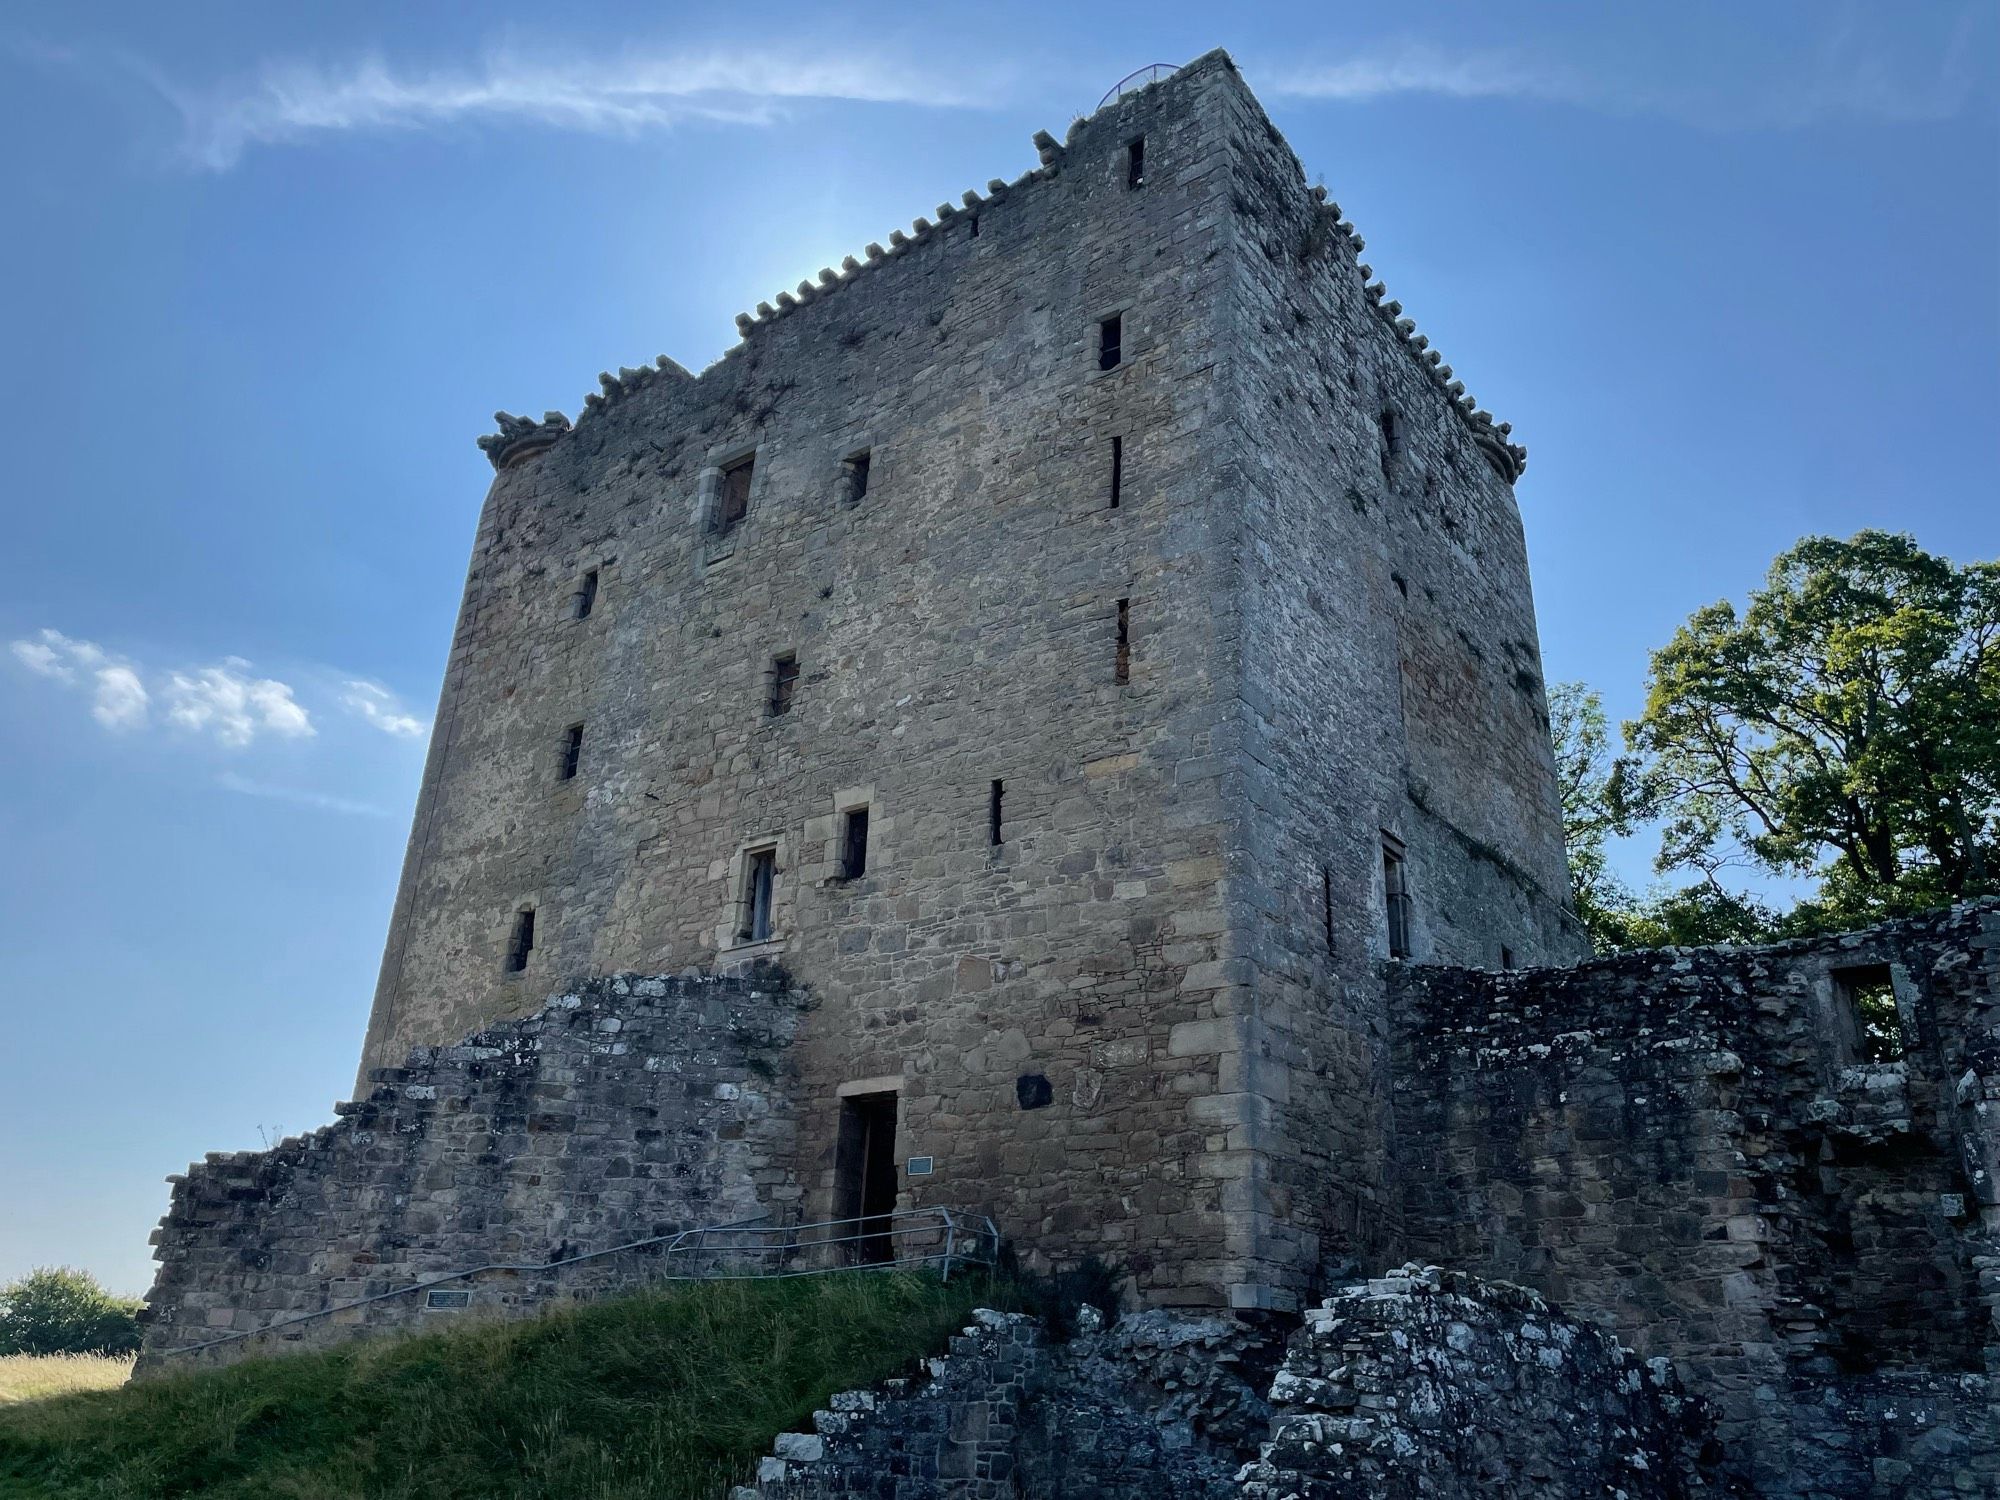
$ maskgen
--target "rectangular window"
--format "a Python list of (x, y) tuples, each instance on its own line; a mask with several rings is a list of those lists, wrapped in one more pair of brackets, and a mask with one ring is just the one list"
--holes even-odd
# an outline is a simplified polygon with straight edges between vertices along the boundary
[(861, 450), (843, 461), (843, 469), (846, 486), (845, 500), (850, 504), (857, 503), (867, 495), (869, 483), (871, 454), (869, 450)]
[(978, 237), (980, 232), (980, 220), (979, 215), (975, 214), (970, 216), (969, 223), (969, 237)]
[(753, 453), (723, 467), (718, 480), (716, 531), (727, 533), (742, 521), (747, 514), (755, 457)]
[(775, 885), (776, 849), (764, 849), (750, 852), (745, 859), (742, 890), (739, 894), (739, 916), (738, 939), (744, 942), (763, 942), (771, 937)]
[(519, 973), (526, 969), (535, 944), (535, 911), (531, 908), (525, 908), (516, 913), (507, 953), (505, 968), (508, 973)]
[(1130, 622), (1129, 599), (1118, 599), (1116, 606), (1116, 639), (1114, 681), (1119, 684), (1127, 684), (1130, 679)]
[(575, 778), (578, 773), (583, 739), (584, 725), (579, 723), (571, 726), (565, 731), (559, 763), (559, 779), (566, 781)]
[(1118, 509), (1121, 503), (1123, 458), (1122, 451), (1122, 436), (1113, 436), (1110, 440), (1110, 467), (1109, 508)]
[(1395, 459), (1399, 456), (1400, 439), (1396, 414), (1386, 408), (1380, 415), (1379, 420), (1381, 437), (1380, 464), (1383, 476), (1390, 477)]
[(1508, 945), (1502, 945), (1500, 949), (1500, 966), (1503, 971), (1510, 971), (1516, 968), (1514, 951)]
[(786, 714), (792, 708), (799, 669), (795, 654), (783, 653), (773, 657), (770, 670), (769, 711), (772, 716)]
[(1100, 371), (1109, 370), (1118, 366), (1122, 358), (1122, 315), (1114, 315), (1099, 322), (1098, 364)]
[(1143, 137), (1138, 137), (1129, 143), (1127, 150), (1127, 175), (1126, 179), (1128, 188), (1135, 189), (1142, 187), (1145, 182), (1145, 142)]
[(998, 848), (1003, 842), (1003, 810), (1004, 788), (1003, 780), (996, 778), (990, 783), (989, 806), (989, 845)]
[(1888, 965), (1866, 965), (1834, 970), (1832, 977), (1837, 999), (1845, 1007), (1853, 1025), (1859, 1057), (1869, 1063), (1891, 1063), (1904, 1057), (1904, 1040), (1890, 971)]
[(1411, 952), (1411, 903), (1407, 885), (1405, 861), (1401, 844), (1385, 836), (1382, 849), (1385, 901), (1388, 931), (1388, 948), (1390, 957), (1400, 959), (1409, 957)]
[(1328, 953), (1333, 953), (1335, 949), (1335, 930), (1332, 874), (1330, 866), (1322, 866), (1322, 916), (1325, 942)]
[(593, 568), (584, 573), (574, 596), (573, 617), (579, 620), (586, 619), (592, 614), (599, 587), (599, 571)]
[(850, 810), (843, 817), (839, 869), (840, 878), (850, 880), (866, 874), (868, 846), (869, 810), (864, 807)]

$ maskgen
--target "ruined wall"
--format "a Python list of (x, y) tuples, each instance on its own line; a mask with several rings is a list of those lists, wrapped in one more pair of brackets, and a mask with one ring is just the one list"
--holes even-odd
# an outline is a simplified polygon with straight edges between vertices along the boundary
[[(160, 1266), (148, 1303), (142, 1371), (158, 1367), (169, 1352), (490, 1263), (539, 1264), (700, 1225), (734, 1221), (795, 1202), (796, 1136), (787, 1050), (804, 1012), (804, 998), (766, 980), (616, 977), (582, 983), (527, 1018), (495, 1025), (451, 1047), (415, 1049), (404, 1067), (377, 1070), (375, 1086), (331, 1125), (262, 1153), (214, 1154), (176, 1179), (170, 1211), (153, 1238)], [(653, 1280), (665, 1269), (656, 1250), (615, 1256), (540, 1275), (491, 1274), (448, 1285), (470, 1293), (466, 1313), (521, 1314), (552, 1298), (592, 1295)], [(421, 1291), (226, 1345), (193, 1358), (210, 1363), (419, 1324), (427, 1318)]]
[[(1719, 1403), (1724, 1444), (1763, 1490), (1830, 1494), (1951, 1493), (1956, 1483), (2000, 1488), (2000, 1411), (1993, 1406), (2000, 1293), (2000, 905), (1985, 903), (1835, 938), (1740, 949), (1664, 950), (1515, 975), (1415, 967), (1395, 975), (1397, 1168), (1411, 1253), (1527, 1283), (1615, 1329), (1644, 1354), (1673, 1356), (1692, 1387)], [(1903, 1057), (1869, 1063), (1840, 976), (1881, 964), (1893, 975)], [(1891, 1484), (1872, 1471), (1876, 1457), (1913, 1465)]]

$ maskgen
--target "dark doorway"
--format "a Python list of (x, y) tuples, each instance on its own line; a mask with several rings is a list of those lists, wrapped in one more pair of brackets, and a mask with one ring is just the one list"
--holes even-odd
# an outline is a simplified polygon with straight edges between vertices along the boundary
[(841, 1236), (853, 1236), (846, 1245), (846, 1258), (853, 1264), (882, 1264), (895, 1259), (889, 1217), (895, 1209), (897, 1194), (896, 1120), (897, 1094), (890, 1092), (845, 1097), (842, 1101), (836, 1161), (836, 1218), (849, 1222), (835, 1232)]

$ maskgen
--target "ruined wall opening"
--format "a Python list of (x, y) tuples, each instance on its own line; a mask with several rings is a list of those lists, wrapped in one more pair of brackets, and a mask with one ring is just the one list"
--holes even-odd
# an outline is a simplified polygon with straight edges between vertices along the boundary
[(1891, 971), (1886, 963), (1836, 968), (1831, 975), (1835, 995), (1844, 1023), (1850, 1026), (1856, 1059), (1870, 1063), (1890, 1063), (1903, 1059), (1905, 1047)]
[(889, 1217), (895, 1210), (898, 1188), (896, 1146), (897, 1093), (891, 1091), (843, 1097), (836, 1144), (834, 1214), (837, 1220), (853, 1221), (838, 1232), (847, 1238), (846, 1256), (853, 1264), (881, 1264), (894, 1259)]

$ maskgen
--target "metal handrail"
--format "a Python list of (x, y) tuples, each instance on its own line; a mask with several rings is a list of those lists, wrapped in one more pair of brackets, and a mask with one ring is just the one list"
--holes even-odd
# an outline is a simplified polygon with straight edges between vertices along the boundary
[(1135, 70), (1117, 82), (1099, 102), (1098, 110), (1122, 95), (1143, 76), (1144, 82), (1140, 86), (1147, 86), (1179, 71), (1183, 64), (1152, 63)]
[[(779, 1256), (778, 1269), (665, 1272), (658, 1281), (774, 1279), (852, 1270), (892, 1270), (937, 1263), (942, 1279), (949, 1280), (954, 1264), (992, 1266), (997, 1260), (1000, 1234), (989, 1216), (944, 1208), (926, 1208), (792, 1225), (767, 1225), (768, 1213), (715, 1225), (699, 1226), (539, 1263), (494, 1262), (425, 1277), (407, 1286), (277, 1320), (258, 1329), (238, 1331), (202, 1342), (156, 1351), (161, 1358), (189, 1354), (257, 1337), (345, 1312), (494, 1272), (525, 1274), (546, 1273), (589, 1261), (664, 1244), (663, 1256), (721, 1253)], [(838, 1246), (889, 1243), (921, 1233), (942, 1234), (942, 1248), (927, 1254), (896, 1255), (871, 1263), (786, 1267), (786, 1257)], [(711, 1246), (711, 1235), (773, 1236), (769, 1243)], [(812, 1232), (838, 1229), (858, 1225), (854, 1233), (806, 1238)]]

